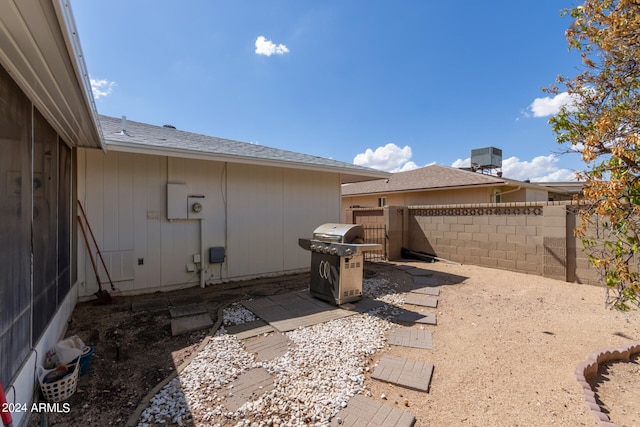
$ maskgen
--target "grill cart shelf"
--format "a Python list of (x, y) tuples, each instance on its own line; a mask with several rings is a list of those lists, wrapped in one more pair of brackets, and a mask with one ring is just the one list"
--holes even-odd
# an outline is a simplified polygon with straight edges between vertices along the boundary
[(299, 238), (299, 247), (312, 252), (311, 261), (310, 292), (312, 296), (325, 300), (334, 305), (340, 305), (348, 302), (359, 301), (362, 297), (362, 284), (364, 259), (363, 252), (383, 249), (381, 244), (364, 244), (364, 229), (361, 225), (328, 223), (320, 226), (314, 230), (312, 238)]

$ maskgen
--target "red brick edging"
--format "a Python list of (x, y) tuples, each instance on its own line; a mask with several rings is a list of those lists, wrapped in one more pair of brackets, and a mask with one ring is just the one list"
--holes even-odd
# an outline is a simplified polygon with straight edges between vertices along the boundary
[(596, 401), (595, 393), (591, 386), (587, 380), (595, 377), (598, 374), (599, 364), (619, 360), (628, 362), (631, 356), (640, 352), (640, 342), (635, 342), (619, 348), (606, 348), (595, 351), (590, 354), (586, 361), (582, 362), (576, 366), (575, 373), (575, 377), (578, 383), (583, 389), (585, 403), (592, 415), (601, 426), (612, 427), (618, 427), (617, 424), (611, 422), (608, 415), (602, 412), (601, 408)]

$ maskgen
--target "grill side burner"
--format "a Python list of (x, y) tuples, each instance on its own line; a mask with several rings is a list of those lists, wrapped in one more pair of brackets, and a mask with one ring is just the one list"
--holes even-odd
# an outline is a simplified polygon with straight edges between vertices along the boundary
[(299, 246), (312, 252), (310, 283), (310, 292), (312, 296), (325, 300), (335, 305), (339, 305), (349, 302), (360, 300), (362, 296), (362, 281), (364, 260), (363, 251), (379, 250), (383, 247), (378, 244), (364, 244), (364, 229), (361, 225), (328, 223), (322, 225), (315, 229), (311, 239), (305, 238), (299, 238)]

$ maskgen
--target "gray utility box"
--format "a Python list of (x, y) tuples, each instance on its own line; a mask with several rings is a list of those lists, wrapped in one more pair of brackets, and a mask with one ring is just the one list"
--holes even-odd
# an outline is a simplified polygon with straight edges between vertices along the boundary
[(348, 302), (359, 301), (362, 297), (363, 273), (364, 259), (363, 252), (383, 249), (380, 244), (364, 244), (364, 229), (361, 225), (328, 223), (322, 225), (315, 230), (312, 238), (299, 238), (299, 246), (312, 252), (311, 260), (310, 291), (312, 296), (325, 300), (334, 305), (340, 305)]

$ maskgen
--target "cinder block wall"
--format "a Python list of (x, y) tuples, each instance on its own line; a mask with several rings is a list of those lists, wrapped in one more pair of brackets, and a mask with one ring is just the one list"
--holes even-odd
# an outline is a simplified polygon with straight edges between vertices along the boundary
[(408, 207), (409, 249), (430, 253), (442, 258), (457, 262), (521, 272), (573, 282), (596, 284), (598, 277), (582, 251), (582, 242), (573, 235), (577, 219), (571, 202), (539, 202), (535, 203), (515, 203)]
[(353, 208), (345, 209), (343, 214), (344, 223), (349, 224), (374, 224), (381, 225), (385, 224), (384, 212), (384, 208), (380, 207), (378, 208)]
[(433, 207), (409, 207), (409, 246), (412, 250), (430, 253), (449, 260), (464, 263), (543, 275), (542, 260), (544, 256), (543, 245), (543, 208), (537, 205), (515, 204), (448, 205)]
[(387, 253), (390, 260), (401, 259), (401, 248), (422, 252), (456, 262), (533, 274), (577, 283), (599, 284), (599, 278), (583, 250), (581, 240), (575, 237), (574, 230), (580, 220), (577, 214), (579, 206), (572, 202), (529, 202), (519, 203), (420, 206), (353, 209), (345, 210), (345, 222), (367, 224), (385, 223), (387, 235)]

